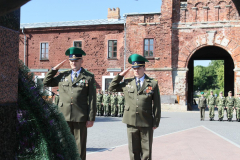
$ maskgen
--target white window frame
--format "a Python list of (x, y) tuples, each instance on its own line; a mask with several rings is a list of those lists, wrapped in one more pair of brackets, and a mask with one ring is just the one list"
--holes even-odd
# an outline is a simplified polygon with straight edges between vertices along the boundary
[(109, 58), (109, 41), (117, 41), (117, 49), (116, 53), (117, 53), (116, 57), (111, 57), (113, 58), (117, 58), (118, 54), (118, 40), (116, 39), (110, 39), (108, 40), (107, 51), (107, 58), (110, 59), (112, 58)]
[[(44, 61), (45, 60), (49, 60), (49, 51), (50, 45), (49, 47), (49, 42), (40, 42), (40, 60)], [(42, 59), (42, 44), (44, 43), (48, 43), (48, 59)]]
[(73, 47), (75, 47), (74, 44), (76, 42), (81, 42), (82, 47), (80, 48), (83, 49), (83, 41), (81, 40), (75, 40), (77, 41), (73, 41)]
[(105, 91), (105, 79), (113, 78), (112, 79), (115, 77), (113, 72), (110, 72), (110, 76), (102, 76), (102, 91)]

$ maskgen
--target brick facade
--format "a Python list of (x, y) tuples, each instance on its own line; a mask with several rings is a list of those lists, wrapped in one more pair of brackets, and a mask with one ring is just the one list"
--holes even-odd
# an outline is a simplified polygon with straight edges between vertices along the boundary
[[(187, 0), (187, 3), (181, 0), (162, 0), (161, 13), (125, 14), (126, 32), (124, 30), (124, 23), (120, 24), (77, 26), (41, 28), (26, 28), (25, 32), (28, 38), (27, 43), (27, 64), (30, 69), (49, 69), (66, 58), (63, 51), (72, 46), (74, 41), (81, 40), (83, 47), (87, 54), (84, 58), (84, 62), (83, 66), (96, 75), (97, 88), (105, 89), (103, 85), (103, 78), (112, 77), (124, 69), (124, 43), (126, 39), (126, 58), (133, 53), (144, 54), (144, 40), (150, 38), (154, 40), (153, 46), (153, 56), (148, 58), (149, 62), (146, 66), (148, 75), (158, 80), (161, 93), (161, 95), (177, 95), (180, 99), (179, 103), (183, 105), (187, 104), (188, 89), (187, 85), (188, 63), (194, 53), (201, 48), (208, 46), (214, 46), (222, 48), (230, 54), (234, 62), (235, 70), (235, 83), (234, 88), (235, 92), (239, 92), (240, 78), (240, 74), (238, 68), (240, 68), (240, 58), (239, 54), (240, 48), (240, 43), (239, 39), (240, 35), (240, 26), (239, 15), (234, 4), (229, 0)], [(49, 61), (44, 61), (39, 60), (40, 42), (49, 42)], [(117, 58), (113, 59), (108, 59), (108, 40), (117, 40)], [(108, 10), (109, 13), (108, 18), (112, 20), (121, 18), (118, 14), (120, 11), (117, 9)], [(23, 42), (20, 42), (20, 58), (23, 59)], [(68, 63), (62, 68), (69, 68)], [(20, 40), (23, 41), (23, 34)], [(125, 67), (129, 67), (128, 62)], [(127, 35), (125, 40), (124, 34)], [(131, 72), (128, 76), (132, 76)]]

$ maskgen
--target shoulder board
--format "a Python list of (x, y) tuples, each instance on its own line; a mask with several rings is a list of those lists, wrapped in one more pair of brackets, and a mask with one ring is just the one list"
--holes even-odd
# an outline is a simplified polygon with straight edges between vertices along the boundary
[(85, 70), (86, 72), (92, 75), (94, 75), (92, 72)]
[(62, 71), (59, 73), (63, 73), (71, 71), (71, 69), (66, 70)]
[(126, 80), (130, 80), (135, 78), (132, 77), (130, 78), (123, 78)]

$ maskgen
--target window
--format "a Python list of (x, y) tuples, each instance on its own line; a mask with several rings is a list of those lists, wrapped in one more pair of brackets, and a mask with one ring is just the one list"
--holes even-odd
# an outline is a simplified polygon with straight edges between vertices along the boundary
[(109, 40), (108, 43), (108, 58), (117, 58), (117, 40)]
[(154, 53), (153, 49), (154, 45), (154, 39), (145, 39), (144, 42), (144, 57), (153, 57), (153, 53)]
[(105, 81), (105, 90), (108, 90), (109, 87), (111, 82), (113, 79), (114, 78), (106, 78)]
[(74, 41), (74, 47), (77, 47), (82, 49), (82, 41)]
[(187, 0), (180, 0), (180, 8), (187, 8)]
[(49, 58), (49, 44), (47, 43), (41, 43), (41, 52), (40, 50), (41, 54), (40, 52), (41, 56), (40, 54), (40, 60), (48, 60)]

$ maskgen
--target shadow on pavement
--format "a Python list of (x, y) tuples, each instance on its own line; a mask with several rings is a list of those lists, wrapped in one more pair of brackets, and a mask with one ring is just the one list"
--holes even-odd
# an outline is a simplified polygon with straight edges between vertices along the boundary
[(96, 117), (96, 119), (95, 123), (98, 122), (111, 122), (122, 121), (122, 117), (117, 118), (119, 117)]

